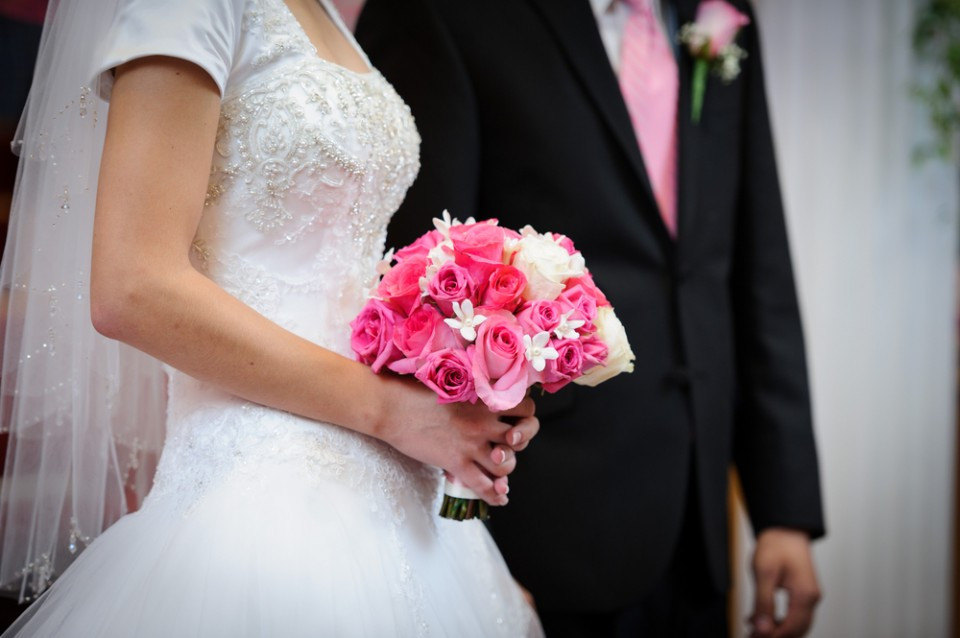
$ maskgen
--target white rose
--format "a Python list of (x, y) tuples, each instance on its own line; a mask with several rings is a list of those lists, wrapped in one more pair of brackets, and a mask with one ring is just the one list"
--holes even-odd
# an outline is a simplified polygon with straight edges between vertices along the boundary
[(564, 289), (564, 283), (568, 278), (582, 276), (585, 271), (583, 256), (578, 253), (572, 256), (550, 236), (530, 233), (525, 235), (519, 240), (513, 262), (514, 266), (523, 272), (527, 279), (527, 285), (523, 294), (524, 299), (555, 300)]
[(604, 365), (591, 368), (581, 376), (574, 379), (574, 383), (581, 385), (593, 387), (621, 373), (633, 371), (635, 356), (630, 347), (624, 327), (611, 306), (600, 306), (597, 312), (597, 316), (594, 322), (597, 327), (596, 336), (606, 344), (608, 349), (608, 355)]

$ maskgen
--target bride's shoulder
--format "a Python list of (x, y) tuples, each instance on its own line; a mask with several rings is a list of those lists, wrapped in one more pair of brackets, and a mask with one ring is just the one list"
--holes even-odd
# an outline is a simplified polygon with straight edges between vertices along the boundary
[[(134, 59), (150, 56), (167, 56), (187, 60), (203, 68), (214, 80), (223, 94), (240, 45), (243, 15), (249, 0), (132, 0), (119, 0), (111, 28), (104, 42), (104, 48), (99, 60), (99, 70), (101, 74)], [(110, 74), (106, 74), (106, 83), (101, 79), (100, 92), (105, 97), (109, 97)]]

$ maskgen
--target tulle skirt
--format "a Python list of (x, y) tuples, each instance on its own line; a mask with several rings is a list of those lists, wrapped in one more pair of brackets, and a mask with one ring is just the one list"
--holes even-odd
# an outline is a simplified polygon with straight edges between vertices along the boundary
[[(307, 477), (302, 463), (260, 461), (253, 467), (243, 463), (202, 488), (200, 497), (185, 503), (180, 489), (155, 489), (139, 512), (125, 516), (96, 540), (4, 636), (109, 637), (161, 637), (432, 636), (535, 636), (541, 633), (537, 619), (520, 594), (486, 528), (478, 521), (454, 522), (436, 517), (436, 500), (413, 489), (386, 498), (370, 497), (335, 472), (314, 472)], [(364, 476), (369, 485), (390, 485), (391, 476)]]

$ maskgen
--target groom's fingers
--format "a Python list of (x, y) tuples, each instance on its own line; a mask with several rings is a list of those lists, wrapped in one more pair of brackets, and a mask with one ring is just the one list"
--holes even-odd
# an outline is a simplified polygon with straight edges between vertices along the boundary
[(754, 566), (754, 571), (756, 586), (756, 592), (754, 612), (751, 618), (753, 628), (751, 638), (771, 638), (776, 627), (774, 619), (774, 594), (780, 578), (780, 570), (778, 565), (757, 561)]
[(816, 598), (802, 591), (798, 592), (789, 591), (790, 600), (787, 614), (777, 628), (773, 638), (800, 638), (806, 634), (812, 624), (814, 608), (816, 604)]
[(814, 612), (821, 596), (812, 562), (808, 555), (800, 557), (808, 560), (800, 559), (786, 566), (784, 580), (784, 586), (789, 598), (787, 613), (774, 634), (774, 638), (800, 638), (808, 632), (813, 621)]

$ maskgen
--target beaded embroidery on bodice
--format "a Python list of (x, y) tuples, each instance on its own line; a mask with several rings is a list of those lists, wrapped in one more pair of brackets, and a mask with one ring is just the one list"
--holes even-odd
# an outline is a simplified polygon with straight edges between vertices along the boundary
[[(379, 72), (357, 73), (322, 59), (282, 0), (249, 0), (242, 20), (244, 45), (256, 47), (253, 65), (232, 77), (223, 100), (206, 202), (190, 256), (195, 266), (225, 290), (271, 320), (313, 342), (351, 358), (348, 322), (359, 312), (376, 277), (376, 265), (382, 255), (387, 224), (419, 169), (419, 139), (409, 109)], [(167, 441), (151, 498), (174, 495), (188, 507), (216, 480), (261, 462), (303, 462), (305, 469), (383, 492), (406, 488), (416, 476), (432, 485), (437, 476), (375, 441), (337, 427), (320, 424), (246, 402), (171, 370)]]
[(194, 243), (194, 262), (213, 280), (269, 318), (307, 338), (349, 356), (346, 324), (360, 309), (382, 251), (387, 224), (417, 173), (419, 138), (407, 107), (379, 72), (357, 73), (322, 59), (281, 0), (257, 0), (249, 5), (243, 19), (244, 36), (260, 39), (262, 52), (256, 57), (249, 79), (229, 87), (223, 102), (205, 212)]

